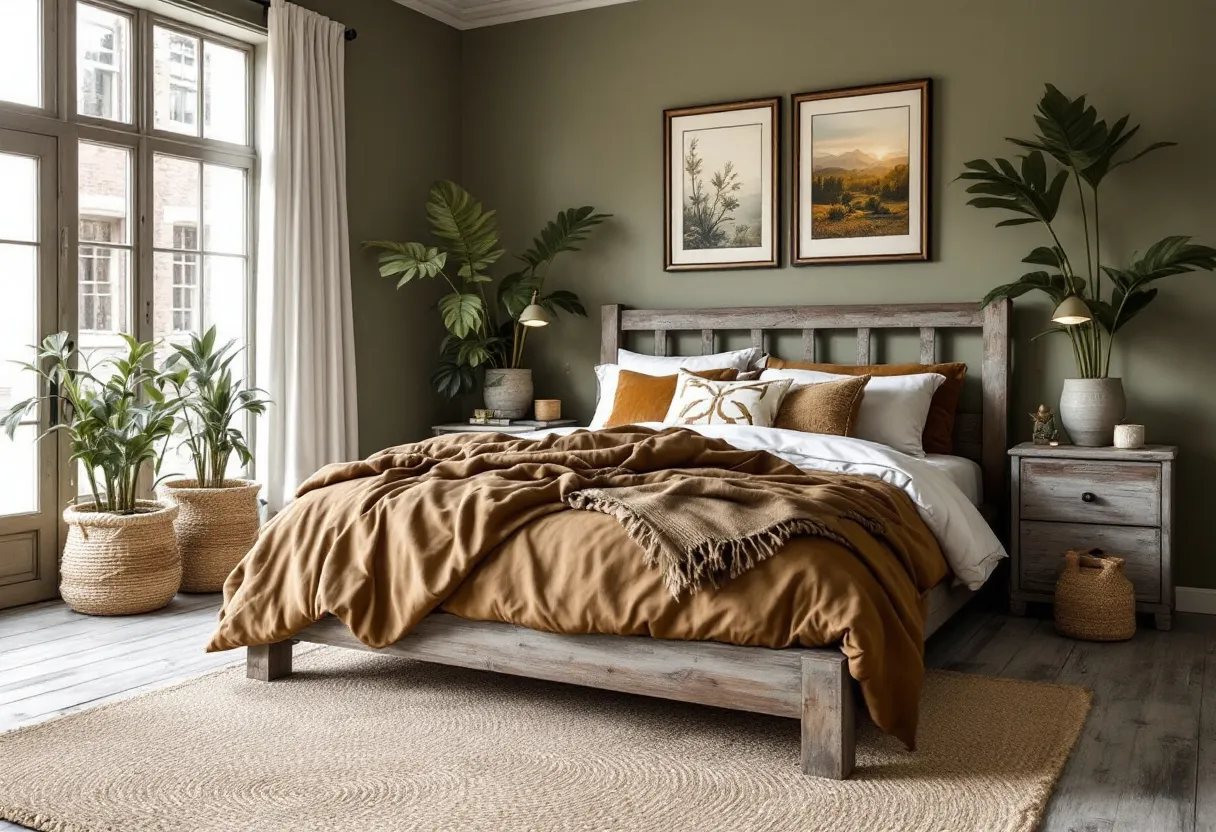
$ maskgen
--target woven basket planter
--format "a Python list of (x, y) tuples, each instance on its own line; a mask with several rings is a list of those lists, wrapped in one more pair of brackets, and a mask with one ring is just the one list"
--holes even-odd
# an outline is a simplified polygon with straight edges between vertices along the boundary
[(1056, 631), (1068, 637), (1093, 641), (1119, 641), (1133, 638), (1136, 629), (1134, 585), (1123, 575), (1123, 558), (1104, 556), (1101, 549), (1087, 552), (1071, 551), (1065, 554), (1066, 564), (1057, 584), (1054, 599), (1054, 615)]
[(125, 515), (97, 512), (92, 504), (71, 506), (62, 514), (69, 528), (60, 568), (60, 589), (62, 597), (77, 612), (92, 615), (124, 615), (148, 612), (164, 607), (178, 591), (182, 575), (182, 565), (173, 527), (177, 507), (166, 507), (151, 501), (137, 501), (138, 514)]
[(163, 502), (178, 506), (179, 512), (173, 525), (181, 552), (183, 566), (182, 591), (203, 593), (220, 592), (227, 577), (253, 545), (258, 535), (258, 514), (257, 495), (260, 489), (259, 484), (244, 480), (225, 480), (223, 488), (198, 488), (196, 480), (177, 480), (163, 483), (158, 490)]

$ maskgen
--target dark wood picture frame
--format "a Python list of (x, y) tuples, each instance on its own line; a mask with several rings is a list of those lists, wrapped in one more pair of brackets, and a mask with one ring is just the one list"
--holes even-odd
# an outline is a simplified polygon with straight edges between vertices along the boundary
[[(781, 175), (782, 169), (781, 146), (781, 119), (782, 97), (776, 96), (732, 102), (666, 109), (663, 113), (664, 231), (664, 270), (669, 271), (706, 271), (775, 268), (781, 267)], [(770, 208), (772, 219), (768, 235), (771, 257), (753, 261), (702, 263), (676, 263), (672, 240), (673, 226), (673, 160), (671, 150), (673, 120), (677, 118), (758, 109), (771, 108), (771, 146), (772, 162)]]
[[(910, 261), (927, 261), (931, 259), (931, 164), (932, 80), (927, 78), (881, 84), (802, 93), (791, 96), (792, 122), (792, 159), (791, 218), (789, 230), (790, 263), (795, 266), (812, 265), (872, 263)], [(920, 213), (919, 250), (910, 252), (829, 256), (807, 256), (802, 254), (800, 225), (803, 211), (810, 209), (810, 204), (803, 206), (801, 185), (803, 145), (802, 104), (809, 101), (819, 101), (891, 93), (897, 92), (920, 92), (920, 123), (918, 132), (920, 139), (920, 196), (916, 206)], [(915, 132), (916, 125), (909, 125)], [(910, 200), (909, 209), (914, 205)]]

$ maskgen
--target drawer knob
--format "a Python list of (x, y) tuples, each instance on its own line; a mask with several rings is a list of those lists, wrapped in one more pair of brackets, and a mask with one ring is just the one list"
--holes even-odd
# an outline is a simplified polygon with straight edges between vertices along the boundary
[(1082, 501), (1086, 503), (1093, 503), (1096, 499), (1096, 495), (1091, 492), (1084, 492), (1081, 496)]

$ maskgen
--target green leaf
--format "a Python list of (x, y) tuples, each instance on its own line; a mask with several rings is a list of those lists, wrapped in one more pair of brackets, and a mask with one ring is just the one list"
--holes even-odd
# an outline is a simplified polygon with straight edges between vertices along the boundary
[(1041, 291), (1048, 295), (1058, 305), (1069, 292), (1069, 288), (1065, 279), (1062, 275), (1052, 275), (1046, 272), (1040, 271), (1025, 274), (1016, 282), (996, 287), (986, 295), (982, 302), (985, 307), (997, 300), (1008, 298), (1013, 299), (1032, 291)]
[(452, 253), (461, 263), (458, 273), (461, 278), (470, 279), (483, 274), (505, 251), (498, 247), (499, 240), (494, 211), (488, 211), (458, 184), (446, 180), (437, 183), (432, 187), (426, 210), (434, 235), (449, 245)]
[(530, 302), (533, 293), (540, 288), (541, 281), (532, 275), (529, 269), (510, 274), (501, 281), (498, 290), (498, 299), (510, 318), (516, 319)]
[(439, 302), (439, 309), (445, 326), (457, 339), (463, 339), (472, 332), (484, 330), (484, 316), (485, 310), (480, 295), (456, 292), (444, 296)]
[(557, 290), (540, 299), (540, 305), (548, 311), (552, 317), (557, 318), (556, 311), (560, 310), (585, 317), (587, 316), (586, 310), (575, 293), (563, 290)]
[(1157, 287), (1145, 290), (1138, 290), (1126, 295), (1125, 300), (1121, 293), (1116, 293), (1114, 298), (1115, 306), (1119, 308), (1118, 316), (1114, 318), (1112, 326), (1108, 327), (1108, 331), (1115, 332), (1119, 330), (1151, 303), (1156, 298), (1158, 291)]
[(1022, 262), (1031, 264), (1051, 266), (1062, 270), (1064, 268), (1065, 258), (1061, 249), (1055, 246), (1049, 247), (1040, 246), (1034, 249), (1027, 257), (1023, 258)]
[[(1048, 185), (1047, 180), (1046, 165), (1041, 152), (1036, 150), (1021, 159), (1021, 172), (1007, 159), (996, 159), (996, 168), (989, 164), (986, 170), (969, 165), (973, 169), (961, 173), (957, 178), (973, 182), (967, 189), (968, 193), (982, 194), (969, 200), (968, 204), (981, 208), (1001, 208), (1048, 224), (1055, 218), (1063, 191), (1069, 175), (1067, 170), (1059, 171)], [(1016, 222), (1002, 221), (1002, 225), (1024, 224), (1027, 220)]]
[(533, 239), (533, 246), (518, 256), (534, 271), (543, 264), (550, 262), (562, 251), (578, 251), (577, 244), (586, 240), (591, 230), (613, 215), (598, 213), (590, 206), (584, 206), (580, 208), (571, 208), (561, 212), (543, 228), (539, 236)]
[(475, 385), (475, 379), (472, 369), (458, 364), (452, 361), (441, 361), (432, 376), (432, 383), (436, 390), (449, 398), (454, 398), (464, 392), (472, 390)]

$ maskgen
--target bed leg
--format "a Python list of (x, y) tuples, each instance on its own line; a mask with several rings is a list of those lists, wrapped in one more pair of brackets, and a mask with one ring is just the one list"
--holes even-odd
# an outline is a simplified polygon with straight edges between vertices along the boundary
[(292, 641), (282, 641), (275, 643), (251, 646), (247, 648), (246, 672), (247, 678), (267, 682), (286, 677), (292, 673)]
[(816, 654), (802, 659), (801, 767), (804, 774), (833, 779), (847, 779), (853, 770), (855, 758), (856, 722), (855, 706), (846, 657), (842, 653), (835, 656)]

